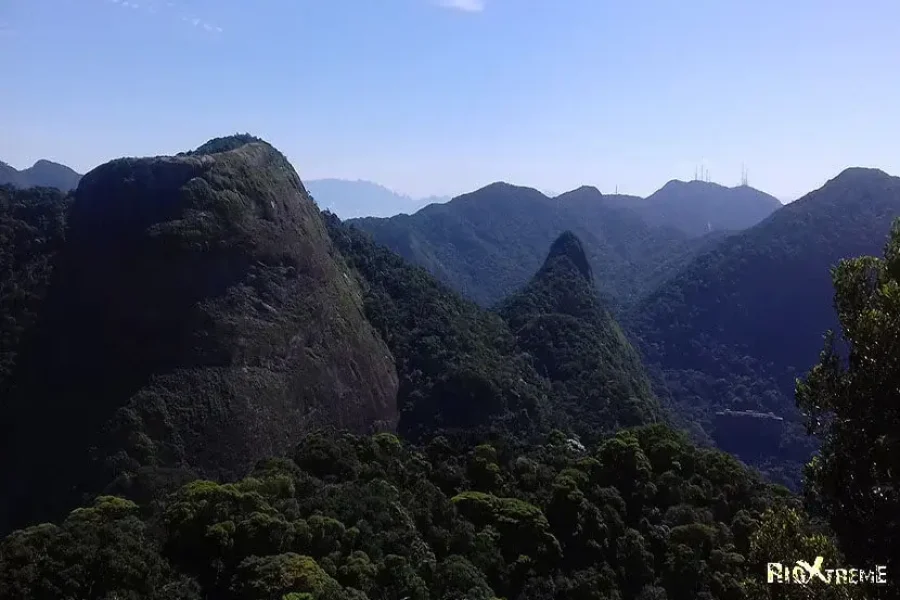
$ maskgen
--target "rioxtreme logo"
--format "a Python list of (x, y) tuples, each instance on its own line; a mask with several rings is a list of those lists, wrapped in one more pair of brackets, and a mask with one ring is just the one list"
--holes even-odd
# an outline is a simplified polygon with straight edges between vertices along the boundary
[(814, 581), (830, 585), (887, 584), (887, 566), (879, 565), (869, 569), (853, 568), (823, 568), (824, 560), (823, 556), (818, 556), (812, 564), (802, 560), (798, 560), (795, 565), (785, 565), (781, 563), (771, 562), (767, 564), (767, 582), (771, 584), (794, 584), (807, 585)]

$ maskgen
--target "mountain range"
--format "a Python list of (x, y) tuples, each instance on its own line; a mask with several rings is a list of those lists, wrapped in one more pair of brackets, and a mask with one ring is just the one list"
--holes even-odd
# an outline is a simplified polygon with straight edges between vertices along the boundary
[[(536, 190), (498, 183), (405, 216), (345, 220), (318, 204), (284, 155), (260, 138), (242, 135), (214, 139), (180, 155), (112, 160), (84, 175), (73, 192), (44, 186), (0, 185), (0, 535), (0, 598), (109, 597), (247, 600), (363, 600), (379, 598), (620, 598), (624, 600), (770, 599), (772, 590), (762, 578), (774, 547), (785, 559), (811, 552), (839, 565), (834, 526), (848, 560), (898, 562), (884, 486), (852, 509), (879, 525), (858, 540), (841, 528), (840, 513), (825, 525), (792, 494), (802, 485), (800, 469), (817, 447), (792, 399), (793, 384), (813, 367), (819, 382), (835, 382), (834, 399), (846, 388), (829, 357), (818, 358), (826, 329), (859, 324), (841, 339), (862, 390), (893, 390), (896, 375), (868, 367), (869, 352), (884, 352), (897, 325), (862, 293), (878, 284), (879, 303), (895, 302), (898, 229), (877, 280), (844, 281), (840, 323), (832, 306), (831, 268), (841, 259), (880, 253), (900, 209), (900, 180), (873, 169), (849, 169), (788, 207), (750, 188), (722, 188), (703, 182), (672, 182), (648, 199), (604, 195), (588, 186), (551, 198)], [(886, 332), (875, 345), (863, 345), (869, 331)], [(815, 588), (816, 598), (838, 599), (837, 591)], [(825, 437), (834, 470), (835, 440)], [(858, 322), (847, 311), (863, 306)]]
[[(651, 226), (673, 226), (692, 237), (715, 231), (741, 230), (760, 221), (782, 204), (770, 195), (746, 186), (730, 188), (713, 183), (698, 181), (671, 181), (647, 198), (621, 195), (603, 195), (603, 202), (614, 207), (625, 208), (638, 214)], [(412, 214), (432, 204), (444, 204), (452, 199), (448, 196), (433, 196), (417, 198), (398, 193), (372, 181), (326, 178), (306, 180), (305, 184), (312, 198), (322, 210), (328, 210), (343, 219), (372, 217), (381, 218)], [(29, 168), (19, 171), (0, 160), (0, 185), (6, 184), (21, 188), (34, 187), (53, 187), (66, 191), (74, 189), (82, 176), (67, 166), (42, 159)], [(540, 191), (546, 198), (559, 198), (571, 195)]]
[(321, 209), (328, 210), (343, 219), (369, 216), (386, 217), (406, 213), (412, 213), (429, 204), (448, 202), (449, 197), (432, 196), (424, 198), (415, 198), (395, 192), (381, 185), (368, 181), (358, 180), (354, 181), (330, 178), (331, 179), (313, 179), (305, 182), (308, 190)]
[[(816, 191), (788, 205), (748, 187), (728, 188), (705, 182), (671, 182), (648, 199), (605, 195), (587, 186), (551, 199), (533, 189), (496, 184), (412, 215), (349, 221), (403, 256), (419, 264), (459, 292), (489, 308), (522, 288), (541, 263), (541, 251), (561, 229), (574, 231), (583, 246), (599, 292), (643, 354), (658, 395), (698, 440), (716, 443), (756, 465), (777, 480), (796, 487), (802, 465), (815, 448), (804, 433), (793, 400), (794, 380), (816, 362), (824, 331), (837, 325), (830, 299), (830, 268), (844, 257), (879, 254), (894, 217), (900, 215), (900, 203), (892, 191), (896, 180), (877, 170), (849, 169)], [(701, 223), (714, 220), (736, 229), (703, 233)], [(651, 225), (669, 220), (682, 226)], [(721, 203), (711, 199), (723, 193)]]
[(747, 228), (763, 220), (783, 205), (774, 197), (746, 185), (730, 188), (714, 183), (697, 180), (687, 181), (673, 180), (664, 185), (661, 189), (646, 198), (626, 197), (607, 197), (610, 205), (630, 208), (641, 215), (648, 224), (656, 226), (672, 226), (692, 236), (699, 236), (712, 231), (735, 231)]
[(65, 165), (41, 159), (37, 161), (33, 166), (20, 171), (5, 163), (0, 160), (0, 185), (10, 185), (21, 188), (36, 187), (52, 187), (67, 191), (72, 190), (78, 185), (81, 175)]
[[(631, 304), (683, 267), (695, 256), (726, 235), (728, 231), (717, 231), (695, 236), (675, 227), (652, 225), (636, 211), (626, 208), (642, 202), (640, 198), (604, 195), (595, 188), (586, 185), (551, 199), (536, 190), (503, 183), (496, 183), (443, 204), (429, 206), (411, 215), (400, 215), (385, 219), (370, 218), (349, 220), (352, 224), (370, 233), (374, 239), (408, 259), (423, 266), (441, 280), (484, 306), (491, 306), (523, 285), (542, 262), (544, 250), (562, 230), (571, 230), (580, 238), (593, 265), (599, 290), (615, 306)], [(665, 191), (680, 187), (669, 184), (658, 194), (653, 206), (667, 207), (671, 203), (683, 207), (686, 222), (697, 211), (690, 201), (679, 202), (680, 195), (667, 200)], [(713, 184), (694, 182), (691, 186), (714, 191), (729, 190)], [(735, 209), (724, 200), (717, 207), (721, 216)], [(750, 219), (743, 222), (744, 228), (756, 224), (758, 220)], [(711, 214), (702, 213), (704, 230)], [(748, 204), (753, 205), (758, 199), (754, 194)], [(765, 201), (771, 214), (775, 207)]]

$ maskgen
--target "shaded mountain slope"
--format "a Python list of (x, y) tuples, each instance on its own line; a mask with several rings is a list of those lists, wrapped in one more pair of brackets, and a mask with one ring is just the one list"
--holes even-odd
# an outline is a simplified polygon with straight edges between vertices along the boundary
[(50, 280), (54, 258), (62, 246), (65, 238), (65, 218), (70, 199), (55, 188), (33, 188), (21, 190), (8, 186), (0, 186), (0, 315), (4, 317), (0, 321), (0, 398), (5, 398), (9, 392), (7, 386), (15, 365), (21, 343), (37, 322)]
[(562, 415), (566, 428), (591, 441), (620, 428), (643, 424), (657, 420), (661, 413), (638, 356), (615, 321), (597, 298), (591, 268), (580, 240), (572, 232), (564, 232), (552, 245), (543, 266), (525, 287), (500, 305), (499, 311), (516, 337), (518, 345), (530, 355), (537, 371), (553, 383), (555, 410)]
[(82, 175), (64, 165), (41, 159), (37, 161), (32, 167), (19, 171), (5, 163), (0, 162), (0, 185), (11, 185), (18, 188), (41, 187), (51, 187), (66, 191), (75, 189)]
[(353, 219), (353, 224), (372, 234), (373, 238), (412, 262), (422, 266), (449, 286), (484, 306), (491, 306), (517, 290), (539, 269), (545, 257), (546, 248), (566, 229), (575, 232), (581, 240), (595, 272), (601, 293), (616, 307), (630, 304), (648, 292), (690, 260), (699, 244), (678, 231), (647, 226), (641, 218), (628, 211), (609, 208), (596, 188), (584, 187), (551, 199), (533, 189), (496, 183), (441, 205), (429, 206), (412, 215), (400, 215), (387, 219)]
[[(727, 409), (773, 414), (793, 420), (796, 415), (793, 399), (794, 380), (815, 362), (822, 345), (822, 333), (837, 324), (831, 301), (832, 285), (829, 270), (840, 258), (881, 253), (893, 218), (900, 215), (900, 179), (872, 169), (848, 169), (819, 189), (786, 206), (758, 226), (725, 239), (720, 246), (693, 261), (691, 265), (636, 307), (628, 319), (648, 362), (657, 369), (682, 412), (713, 431), (713, 413)], [(735, 420), (746, 423), (742, 415), (720, 415), (719, 441), (746, 458), (758, 463), (776, 458), (794, 462), (805, 459), (810, 449), (796, 425), (767, 418), (770, 428), (786, 429), (777, 449), (761, 437), (735, 438)]]
[(691, 236), (699, 236), (712, 231), (739, 231), (754, 226), (783, 206), (777, 198), (748, 186), (730, 188), (710, 182), (672, 180), (646, 199), (636, 198), (624, 200), (609, 199), (611, 205), (636, 211), (649, 225), (674, 227)]
[(284, 452), (304, 432), (327, 424), (362, 432), (396, 423), (397, 374), (389, 350), (362, 314), (362, 293), (331, 244), (320, 215), (288, 161), (268, 144), (245, 135), (213, 140), (194, 152), (168, 157), (117, 160), (97, 168), (82, 179), (69, 214), (66, 247), (58, 262), (39, 329), (23, 353), (15, 376), (17, 389), (3, 414), (4, 434), (0, 473), (6, 524), (43, 516), (65, 507), (79, 491), (95, 492), (116, 475), (124, 485), (143, 467), (188, 469), (208, 478), (244, 474), (260, 457)]
[(368, 234), (326, 212), (326, 221), (331, 237), (347, 261), (358, 273), (364, 290), (366, 315), (388, 344), (396, 360), (400, 381), (398, 401), (400, 412), (399, 430), (406, 438), (417, 439), (436, 432), (476, 437), (490, 431), (514, 431), (521, 435), (538, 430), (546, 423), (549, 387), (515, 348), (515, 339), (499, 317), (462, 298), (420, 267), (415, 266), (388, 249), (374, 242)]

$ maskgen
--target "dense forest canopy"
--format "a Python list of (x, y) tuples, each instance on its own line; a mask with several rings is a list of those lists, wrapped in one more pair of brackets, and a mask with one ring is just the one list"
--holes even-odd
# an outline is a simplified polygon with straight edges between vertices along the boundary
[(689, 600), (697, 598), (765, 598), (751, 591), (771, 556), (761, 542), (767, 534), (776, 536), (786, 561), (812, 545), (832, 562), (837, 552), (801, 520), (790, 529), (767, 531), (767, 521), (798, 519), (798, 505), (784, 491), (766, 485), (736, 461), (716, 451), (700, 450), (667, 428), (658, 426), (622, 432), (590, 450), (573, 447), (559, 431), (533, 446), (510, 443), (457, 446), (440, 437), (414, 449), (388, 433), (369, 437), (307, 435), (290, 458), (261, 461), (248, 477), (233, 483), (191, 482), (161, 501), (142, 507), (121, 498), (101, 497), (56, 525), (39, 525), (14, 533), (0, 545), (0, 598), (121, 597), (172, 599), (362, 599), (622, 598)]

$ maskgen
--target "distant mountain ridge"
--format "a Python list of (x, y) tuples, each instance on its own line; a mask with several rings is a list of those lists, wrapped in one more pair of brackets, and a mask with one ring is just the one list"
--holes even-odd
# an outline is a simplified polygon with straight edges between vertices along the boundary
[(399, 215), (385, 219), (372, 218), (354, 219), (350, 222), (373, 235), (374, 239), (409, 260), (424, 267), (448, 285), (484, 306), (491, 306), (522, 287), (544, 262), (546, 249), (563, 231), (570, 230), (581, 240), (595, 274), (599, 290), (613, 306), (630, 304), (653, 289), (711, 243), (710, 239), (702, 236), (692, 237), (673, 227), (650, 226), (637, 212), (617, 206), (628, 201), (633, 197), (606, 196), (593, 187), (586, 185), (551, 199), (535, 189), (497, 182), (442, 204), (429, 206), (411, 215)]
[(18, 188), (41, 187), (51, 187), (66, 191), (75, 190), (82, 176), (68, 166), (42, 159), (36, 162), (33, 166), (20, 171), (0, 160), (0, 185), (11, 185)]
[[(781, 201), (768, 194), (747, 186), (729, 188), (712, 182), (672, 180), (648, 198), (622, 195), (603, 195), (604, 202), (613, 207), (634, 211), (651, 226), (672, 226), (692, 236), (701, 236), (712, 231), (738, 231), (756, 224), (782, 205)], [(342, 219), (353, 219), (370, 217), (387, 218), (403, 214), (412, 214), (432, 204), (442, 204), (450, 201), (452, 197), (436, 195), (419, 198), (396, 192), (376, 182), (335, 178), (322, 178), (305, 181), (306, 188), (321, 210), (328, 210)], [(75, 190), (82, 175), (65, 165), (42, 159), (29, 168), (19, 171), (0, 160), (0, 185), (6, 184), (21, 188), (34, 187), (53, 187), (66, 191)], [(546, 198), (558, 198), (572, 193), (540, 190)]]
[(432, 203), (442, 203), (448, 201), (449, 197), (435, 196), (416, 198), (396, 192), (374, 182), (362, 180), (351, 181), (342, 179), (327, 178), (307, 180), (305, 183), (310, 194), (322, 210), (328, 210), (342, 219), (365, 217), (388, 217), (400, 214), (414, 212)]
[(745, 185), (730, 188), (715, 183), (695, 180), (691, 181), (672, 180), (647, 198), (633, 198), (626, 200), (607, 200), (613, 205), (634, 210), (651, 225), (675, 227), (691, 236), (699, 236), (712, 231), (739, 231), (754, 226), (783, 206), (780, 199)]

